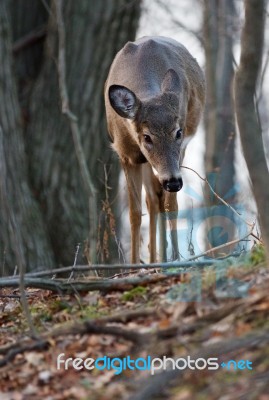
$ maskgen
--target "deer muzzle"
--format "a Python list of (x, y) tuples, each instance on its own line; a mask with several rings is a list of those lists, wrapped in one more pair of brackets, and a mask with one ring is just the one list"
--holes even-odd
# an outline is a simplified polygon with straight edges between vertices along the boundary
[(183, 186), (183, 181), (181, 177), (177, 178), (172, 178), (168, 180), (164, 180), (162, 184), (162, 185), (164, 189), (165, 190), (169, 192), (177, 192), (181, 190)]

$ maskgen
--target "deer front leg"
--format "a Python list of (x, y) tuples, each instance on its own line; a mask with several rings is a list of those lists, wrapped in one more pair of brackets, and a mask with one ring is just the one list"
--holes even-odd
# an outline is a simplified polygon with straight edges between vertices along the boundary
[(158, 216), (159, 234), (159, 243), (160, 261), (163, 262), (167, 262), (167, 245), (166, 224), (166, 215), (164, 207), (164, 189), (159, 199), (159, 207), (160, 211)]
[(172, 249), (172, 260), (175, 260), (180, 258), (179, 250), (178, 247), (178, 243), (177, 226), (178, 212), (177, 193), (164, 191), (164, 209), (166, 216), (166, 220), (169, 225)]
[(149, 245), (150, 259), (150, 263), (156, 263), (156, 228), (157, 218), (160, 212), (159, 201), (161, 195), (163, 190), (160, 183), (154, 174), (150, 165), (145, 163), (142, 168), (143, 172), (143, 181), (146, 193), (146, 202), (149, 214), (150, 219), (149, 236)]
[(142, 175), (142, 169), (141, 165), (134, 166), (123, 164), (123, 168), (125, 173), (127, 183), (129, 206), (129, 214), (131, 229), (131, 263), (140, 263), (140, 232), (142, 211), (141, 206)]

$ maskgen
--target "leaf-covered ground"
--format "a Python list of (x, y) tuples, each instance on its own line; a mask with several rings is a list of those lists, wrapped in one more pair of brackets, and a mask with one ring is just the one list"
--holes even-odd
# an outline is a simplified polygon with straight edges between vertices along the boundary
[[(226, 400), (241, 399), (269, 400), (269, 271), (264, 263), (260, 263), (259, 252), (255, 252), (251, 260), (224, 268), (221, 273), (215, 268), (207, 268), (202, 271), (192, 270), (158, 283), (137, 286), (128, 291), (112, 291), (108, 293), (98, 291), (62, 295), (39, 289), (26, 289), (33, 320), (39, 334), (39, 339), (29, 338), (27, 324), (23, 314), (17, 289), (2, 289), (0, 300), (0, 400), (30, 400), (34, 399), (63, 400), (151, 399), (193, 400), (216, 399)], [(215, 370), (186, 368), (181, 370), (156, 371), (154, 375), (149, 371), (127, 369), (116, 375), (113, 369), (76, 370), (70, 366), (66, 371), (63, 366), (57, 370), (57, 358), (63, 352), (65, 358), (82, 358), (117, 357), (121, 359), (128, 356), (135, 360), (140, 357), (162, 357), (193, 359), (214, 357), (227, 366)], [(227, 364), (230, 360), (238, 361), (244, 360), (236, 370), (233, 363)], [(152, 269), (145, 274), (157, 274)], [(247, 359), (250, 364), (251, 369), (246, 367)], [(142, 274), (138, 272), (128, 276)]]

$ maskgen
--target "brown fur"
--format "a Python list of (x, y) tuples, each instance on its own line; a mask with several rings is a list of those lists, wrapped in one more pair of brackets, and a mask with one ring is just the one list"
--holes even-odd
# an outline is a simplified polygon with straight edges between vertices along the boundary
[[(128, 42), (116, 56), (112, 64), (105, 87), (105, 101), (109, 135), (113, 143), (113, 147), (118, 154), (125, 173), (128, 188), (132, 242), (132, 262), (138, 263), (140, 259), (139, 253), (141, 214), (141, 193), (142, 179), (146, 190), (148, 208), (150, 215), (150, 262), (156, 262), (156, 215), (165, 212), (177, 212), (176, 191), (181, 189), (178, 183), (181, 179), (180, 166), (183, 160), (185, 148), (184, 139), (193, 135), (196, 130), (204, 107), (205, 87), (203, 74), (195, 59), (189, 53), (186, 48), (174, 40), (162, 37), (145, 37), (134, 42)], [(178, 249), (176, 233), (176, 217), (169, 218), (172, 236), (173, 258), (178, 258)], [(166, 260), (165, 249), (161, 249), (161, 259)], [(180, 128), (183, 132), (182, 137), (176, 136)], [(158, 180), (153, 173), (152, 166), (158, 173)], [(165, 242), (165, 237), (160, 237)]]

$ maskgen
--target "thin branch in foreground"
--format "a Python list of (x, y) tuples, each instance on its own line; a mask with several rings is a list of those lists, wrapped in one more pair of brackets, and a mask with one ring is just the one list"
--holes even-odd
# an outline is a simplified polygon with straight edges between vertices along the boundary
[(231, 210), (245, 223), (249, 226), (251, 227), (251, 236), (253, 237), (261, 243), (263, 243), (261, 239), (256, 235), (253, 232), (254, 228), (256, 224), (256, 221), (252, 222), (253, 223), (249, 222), (242, 217), (240, 213), (239, 213), (217, 193), (214, 190), (210, 184), (207, 178), (203, 178), (198, 172), (193, 169), (189, 167), (183, 166), (180, 167), (186, 169), (187, 169), (193, 172), (203, 181), (207, 184), (210, 190), (214, 195), (217, 198), (227, 207)]
[(193, 172), (203, 181), (207, 184), (210, 190), (214, 195), (219, 200), (227, 207), (233, 211), (242, 221), (252, 228), (255, 225), (255, 221), (254, 223), (251, 223), (247, 221), (228, 203), (219, 195), (215, 192), (213, 188), (209, 182), (207, 178), (202, 177), (198, 172), (193, 169), (189, 167), (183, 166), (180, 167), (189, 170)]
[[(64, 267), (56, 269), (33, 272), (26, 273), (25, 276), (30, 277), (38, 277), (53, 276), (64, 273), (68, 273), (72, 271), (77, 272), (87, 272), (91, 271), (100, 270), (112, 271), (120, 269), (128, 271), (135, 273), (137, 270), (146, 269), (159, 269), (166, 270), (172, 268), (181, 268), (202, 267), (209, 266), (217, 264), (228, 257), (223, 257), (223, 258), (203, 260), (201, 261), (177, 261), (164, 263), (138, 264), (115, 264), (111, 265), (105, 264), (83, 265)], [(0, 278), (0, 283), (2, 279), (12, 279), (17, 276), (15, 275), (2, 278)], [(233, 254), (229, 256), (238, 256), (238, 254)], [(94, 278), (97, 280), (103, 278)]]
[(73, 278), (74, 274), (77, 261), (77, 259), (80, 247), (80, 243), (78, 243), (76, 249), (74, 261), (72, 269), (70, 275), (68, 279), (68, 281), (69, 283), (72, 278)]
[(218, 246), (214, 247), (203, 252), (188, 259), (190, 261), (194, 260), (198, 258), (203, 257), (217, 250), (219, 250), (236, 244), (247, 239), (252, 233), (254, 226), (252, 228), (244, 237), (237, 239), (231, 241)]

